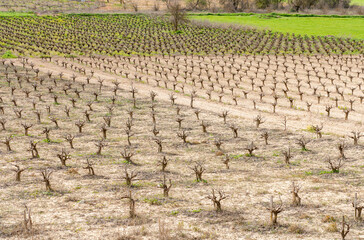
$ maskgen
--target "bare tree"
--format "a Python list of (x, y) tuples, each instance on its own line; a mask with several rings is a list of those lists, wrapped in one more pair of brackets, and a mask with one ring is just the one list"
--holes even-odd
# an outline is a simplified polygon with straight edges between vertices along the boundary
[(40, 157), (39, 154), (37, 147), (38, 142), (36, 142), (32, 140), (31, 142), (30, 140), (30, 148), (27, 150), (31, 152), (32, 156), (32, 158), (38, 158)]
[(236, 12), (243, 9), (244, 8), (249, 4), (249, 1), (247, 0), (219, 0), (219, 2), (226, 10)]
[(222, 161), (225, 165), (228, 170), (229, 168), (229, 163), (231, 159), (231, 157), (227, 154), (225, 154), (225, 158), (223, 159), (222, 160)]
[(355, 193), (354, 200), (352, 204), (354, 208), (355, 212), (355, 219), (359, 221), (363, 220), (362, 219), (362, 215), (361, 217), (362, 211), (364, 209), (364, 205), (362, 205), (362, 204), (358, 199), (357, 193)]
[(6, 139), (0, 143), (2, 143), (6, 145), (7, 149), (8, 152), (12, 151), (10, 144), (10, 143), (12, 140), (12, 135), (9, 136), (4, 138)]
[(206, 6), (207, 4), (206, 0), (189, 0), (188, 2), (187, 0), (187, 5), (188, 9), (193, 10), (195, 10), (197, 8), (201, 8)]
[(347, 144), (343, 141), (342, 141), (337, 145), (338, 151), (339, 149), (340, 156), (341, 158), (346, 159), (345, 152), (346, 147), (347, 149)]
[(318, 0), (288, 0), (288, 4), (291, 6), (294, 11), (298, 12), (303, 9), (312, 7), (312, 6), (318, 2)]
[(196, 177), (196, 181), (199, 182), (203, 181), (202, 177), (203, 171), (204, 173), (206, 169), (205, 168), (201, 162), (196, 162), (194, 166), (191, 168), (194, 172)]
[(85, 167), (84, 168), (84, 169), (88, 169), (89, 173), (89, 175), (95, 175), (94, 169), (93, 166), (93, 162), (91, 161), (87, 158), (86, 161), (87, 166)]
[(164, 197), (168, 197), (169, 196), (169, 192), (172, 186), (172, 183), (170, 178), (169, 181), (169, 187), (166, 180), (166, 176), (164, 174), (163, 178), (163, 182), (158, 186), (163, 189), (163, 191)]
[(31, 214), (31, 208), (26, 205), (24, 205), (25, 208), (23, 213), (24, 221), (23, 219), (24, 229), (29, 232), (32, 231), (33, 224)]
[(139, 9), (137, 1), (131, 1), (131, 5), (134, 11), (137, 12), (138, 12)]
[(255, 124), (256, 122), (256, 127), (259, 128), (259, 126), (265, 122), (265, 121), (261, 115), (257, 115), (256, 119), (255, 117), (254, 120)]
[(133, 161), (131, 159), (132, 156), (134, 156), (134, 154), (130, 149), (129, 147), (124, 147), (123, 151), (121, 151), (121, 154), (124, 159), (127, 163), (129, 163), (133, 164)]
[(345, 220), (345, 216), (343, 216), (342, 219), (342, 227), (340, 232), (342, 239), (342, 240), (346, 240), (345, 239), (350, 230), (350, 226)]
[(171, 16), (171, 21), (175, 31), (177, 31), (179, 26), (184, 23), (187, 23), (188, 21), (187, 15), (178, 0), (170, 0), (172, 1), (168, 1), (168, 12)]
[(100, 130), (102, 133), (102, 138), (105, 139), (107, 138), (107, 131), (108, 129), (106, 124), (104, 123), (105, 124), (101, 125)]
[(5, 125), (7, 121), (5, 118), (0, 118), (0, 123), (2, 127), (2, 130), (6, 130)]
[(184, 144), (186, 144), (189, 142), (187, 141), (188, 133), (186, 132), (187, 131), (183, 129), (182, 131), (178, 132), (177, 131), (177, 136), (182, 139)]
[(364, 134), (358, 131), (352, 131), (352, 135), (354, 136), (348, 136), (354, 140), (354, 145), (358, 145), (358, 142), (360, 138), (364, 136)]
[(112, 117), (110, 116), (104, 116), (103, 118), (105, 122), (105, 124), (109, 127), (111, 127), (111, 121)]
[(61, 153), (56, 155), (58, 156), (57, 157), (60, 159), (62, 166), (66, 166), (66, 161), (70, 159), (71, 157), (69, 153), (70, 152), (68, 152), (63, 148)]
[(322, 132), (323, 126), (321, 123), (321, 126), (315, 125), (316, 126), (311, 126), (314, 132), (316, 133), (317, 137), (318, 138), (322, 138)]
[(64, 138), (70, 145), (71, 149), (74, 149), (73, 142), (73, 141), (75, 137), (74, 135), (70, 134), (66, 135)]
[(225, 125), (226, 123), (227, 118), (228, 114), (228, 111), (223, 111), (220, 115), (219, 113), (219, 117), (223, 118), (224, 122)]
[(261, 136), (264, 140), (266, 145), (268, 145), (268, 143), (269, 133), (266, 131), (264, 131), (261, 135)]
[(158, 145), (158, 153), (161, 153), (163, 149), (162, 146), (162, 142), (161, 138), (154, 138), (155, 143)]
[(45, 182), (46, 187), (46, 191), (53, 191), (52, 187), (51, 189), (50, 178), (53, 172), (51, 169), (50, 171), (47, 169), (44, 170), (42, 170), (41, 173), (43, 177), (43, 181)]
[(25, 136), (29, 136), (28, 131), (32, 126), (33, 128), (33, 124), (25, 123), (20, 124), (23, 126), (24, 130), (24, 134)]
[(200, 125), (202, 128), (203, 133), (207, 133), (207, 129), (210, 125), (210, 124), (202, 120)]
[(127, 136), (127, 141), (129, 146), (131, 146), (131, 139), (130, 141), (131, 138), (134, 134), (130, 128), (128, 127), (124, 129), (124, 131)]
[(22, 181), (21, 180), (21, 173), (27, 169), (25, 168), (20, 168), (18, 165), (14, 164), (14, 167), (17, 168), (12, 170), (16, 173), (16, 178), (14, 179), (18, 182)]
[(132, 180), (137, 177), (137, 172), (136, 174), (133, 170), (129, 175), (128, 169), (127, 171), (127, 167), (126, 165), (124, 169), (125, 175), (123, 178), (125, 179), (126, 183), (127, 186), (130, 187), (132, 186)]
[(282, 124), (284, 127), (284, 131), (288, 130), (287, 129), (287, 124), (288, 120), (286, 116), (284, 116), (282, 123)]
[(252, 157), (250, 156), (255, 156), (253, 155), (253, 151), (254, 151), (258, 149), (257, 145), (256, 147), (254, 143), (253, 140), (250, 144), (245, 147), (245, 150), (249, 151), (248, 152), (247, 156)]
[(340, 157), (335, 160), (333, 160), (329, 157), (327, 161), (329, 164), (329, 166), (333, 173), (339, 173), (340, 169), (344, 164), (343, 160), (345, 159), (341, 157)]
[(172, 107), (175, 103), (175, 101), (177, 98), (172, 92), (169, 97), (169, 98), (171, 102)]
[(270, 199), (270, 204), (268, 208), (267, 208), (270, 212), (270, 218), (272, 226), (277, 224), (277, 220), (278, 214), (282, 212), (283, 210), (283, 203), (280, 197), (280, 202), (278, 204), (274, 204), (273, 197), (272, 195)]
[(213, 188), (212, 191), (211, 195), (207, 196), (207, 198), (211, 200), (213, 202), (214, 206), (215, 207), (217, 212), (221, 212), (222, 210), (221, 205), (221, 201), (227, 198), (227, 197), (223, 191), (219, 190), (217, 192), (218, 195), (215, 194), (215, 190)]
[(45, 127), (44, 126), (43, 131), (42, 133), (46, 135), (46, 140), (47, 142), (51, 142), (49, 135), (51, 134), (49, 134), (51, 130), (49, 127)]
[(107, 146), (107, 143), (104, 142), (104, 139), (100, 139), (102, 140), (98, 140), (95, 144), (95, 146), (96, 146), (98, 150), (97, 149), (96, 155), (101, 155), (102, 149)]
[(221, 151), (221, 145), (223, 144), (221, 139), (220, 138), (216, 138), (218, 139), (215, 139), (214, 143), (218, 150)]
[(293, 181), (292, 183), (292, 187), (291, 191), (292, 195), (292, 204), (295, 206), (301, 206), (301, 198), (298, 194), (301, 188), (301, 186), (297, 184)]
[(78, 128), (79, 129), (79, 133), (82, 133), (82, 128), (84, 127), (85, 123), (86, 122), (82, 120), (78, 120), (75, 124)]
[(233, 132), (234, 136), (234, 138), (238, 138), (238, 127), (235, 125), (231, 125), (230, 128)]
[(307, 146), (307, 144), (312, 140), (306, 139), (303, 135), (301, 138), (297, 140), (297, 144), (300, 146), (302, 151), (308, 151)]
[(50, 121), (54, 123), (57, 129), (59, 129), (60, 128), (58, 123), (58, 119), (55, 117), (51, 116), (50, 118), (49, 116)]
[(291, 149), (289, 146), (286, 151), (285, 149), (282, 153), (284, 157), (285, 162), (287, 165), (290, 164), (290, 160), (292, 157), (291, 153)]
[(157, 135), (161, 132), (157, 129), (156, 125), (153, 125), (153, 129), (151, 130), (154, 136), (157, 137)]
[(135, 200), (132, 196), (132, 194), (131, 190), (129, 190), (129, 194), (125, 196), (121, 197), (121, 199), (129, 199), (129, 216), (130, 218), (134, 218), (136, 217), (135, 210)]
[(161, 167), (161, 171), (162, 171), (164, 172), (166, 167), (167, 167), (169, 161), (168, 160), (164, 155), (160, 161), (158, 161), (158, 165), (162, 166)]

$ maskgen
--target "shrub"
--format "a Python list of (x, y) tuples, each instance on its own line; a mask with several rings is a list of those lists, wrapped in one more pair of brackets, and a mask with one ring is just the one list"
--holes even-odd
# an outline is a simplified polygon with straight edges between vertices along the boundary
[(316, 7), (321, 8), (319, 9), (326, 8), (336, 8), (340, 7), (345, 8), (349, 8), (351, 4), (351, 0), (319, 0), (316, 5)]
[(16, 56), (10, 51), (6, 51), (2, 56), (3, 59), (17, 58), (17, 56)]
[(262, 9), (267, 8), (272, 6), (273, 7), (276, 9), (277, 9), (280, 3), (284, 1), (282, 0), (255, 0), (255, 5), (256, 3), (257, 8), (261, 8)]
[(305, 231), (302, 227), (296, 224), (291, 224), (288, 229), (288, 232), (298, 234), (303, 234)]
[(331, 222), (333, 223), (330, 223), (326, 230), (328, 231), (326, 232), (338, 232), (338, 230), (336, 222)]

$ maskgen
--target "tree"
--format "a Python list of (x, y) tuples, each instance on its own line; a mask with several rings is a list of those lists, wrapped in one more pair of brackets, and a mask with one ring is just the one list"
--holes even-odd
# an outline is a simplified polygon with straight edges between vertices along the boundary
[(220, 3), (225, 9), (234, 11), (235, 12), (243, 9), (249, 4), (249, 0), (219, 0)]
[(349, 8), (351, 4), (351, 0), (318, 0), (317, 3), (317, 7), (319, 8), (323, 8), (327, 7), (330, 8), (336, 8), (338, 7)]
[(187, 15), (183, 8), (181, 6), (179, 2), (179, 1), (176, 0), (172, 1), (174, 2), (170, 1), (167, 3), (168, 11), (171, 16), (171, 21), (173, 25), (175, 31), (177, 31), (180, 24), (185, 23), (189, 22), (188, 21)]
[(294, 11), (299, 12), (301, 10), (305, 8), (309, 8), (316, 4), (319, 1), (317, 0), (288, 0), (288, 4), (291, 6)]
[(203, 8), (207, 6), (207, 1), (205, 0), (185, 0), (186, 2), (187, 8), (193, 10), (195, 10), (197, 8)]
[(255, 3), (258, 8), (263, 8), (263, 9), (271, 6), (275, 8), (276, 9), (278, 9), (280, 3), (284, 1), (282, 0), (255, 0)]

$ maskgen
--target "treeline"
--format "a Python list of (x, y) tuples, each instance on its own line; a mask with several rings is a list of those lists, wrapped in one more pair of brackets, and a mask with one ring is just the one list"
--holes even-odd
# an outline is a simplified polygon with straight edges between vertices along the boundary
[(280, 9), (287, 8), (293, 12), (298, 12), (303, 10), (312, 9), (326, 9), (349, 8), (351, 5), (351, 0), (185, 0), (187, 8), (191, 10), (202, 9), (206, 9), (213, 10), (213, 8), (221, 7), (223, 10), (228, 11), (237, 12), (255, 8), (256, 9)]

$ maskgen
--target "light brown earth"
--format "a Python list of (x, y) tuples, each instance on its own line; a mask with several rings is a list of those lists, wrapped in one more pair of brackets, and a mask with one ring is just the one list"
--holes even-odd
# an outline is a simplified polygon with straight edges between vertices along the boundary
[[(23, 80), (23, 89), (33, 90), (32, 83), (38, 82), (38, 93), (42, 93), (44, 102), (38, 102), (37, 92), (31, 91), (29, 100), (18, 87), (14, 74), (10, 73), (12, 85), (17, 87), (14, 93), (19, 107), (23, 109), (23, 119), (16, 118), (13, 111), (12, 97), (4, 77), (4, 68), (0, 65), (1, 83), (0, 94), (6, 114), (0, 117), (7, 119), (7, 131), (0, 131), (0, 139), (15, 133), (12, 143), (13, 152), (7, 152), (5, 146), (1, 144), (0, 177), (0, 237), (12, 239), (24, 238), (32, 234), (21, 231), (23, 204), (31, 207), (34, 226), (34, 239), (157, 239), (166, 234), (172, 239), (339, 239), (340, 235), (335, 229), (335, 224), (340, 230), (340, 219), (344, 214), (352, 226), (347, 239), (358, 239), (363, 233), (364, 223), (354, 221), (354, 210), (351, 204), (355, 192), (364, 200), (364, 155), (363, 138), (356, 147), (348, 137), (354, 129), (364, 132), (362, 125), (364, 108), (358, 99), (354, 104), (355, 112), (350, 113), (349, 120), (345, 121), (341, 110), (333, 109), (330, 118), (326, 117), (325, 106), (334, 102), (329, 98), (323, 98), (320, 105), (303, 82), (304, 100), (300, 102), (294, 80), (305, 77), (300, 64), (293, 68), (289, 60), (285, 62), (299, 73), (297, 78), (289, 70), (289, 95), (295, 98), (295, 107), (291, 109), (281, 90), (277, 91), (280, 96), (276, 113), (272, 113), (271, 77), (272, 63), (269, 67), (263, 102), (259, 101), (259, 86), (265, 74), (254, 75), (255, 90), (251, 91), (250, 80), (243, 74), (243, 79), (234, 91), (239, 100), (236, 107), (227, 87), (219, 103), (220, 90), (217, 86), (211, 100), (207, 100), (206, 89), (200, 89), (200, 84), (192, 85), (192, 78), (198, 78), (198, 69), (189, 66), (198, 66), (200, 60), (196, 57), (188, 60), (188, 71), (194, 72), (184, 84), (184, 57), (166, 62), (160, 57), (147, 58), (149, 73), (134, 67), (145, 63), (133, 64), (134, 56), (130, 63), (126, 57), (118, 61), (120, 65), (101, 64), (123, 72), (118, 75), (68, 59), (58, 58), (58, 64), (38, 59), (28, 59), (41, 71), (40, 76), (45, 76), (44, 85), (40, 85), (33, 71), (29, 71), (31, 84)], [(128, 201), (120, 199), (128, 190), (123, 179), (125, 163), (119, 153), (127, 143), (124, 128), (129, 115), (127, 110), (133, 106), (130, 90), (132, 84), (137, 90), (137, 107), (134, 112), (132, 147), (136, 155), (132, 158), (138, 165), (129, 165), (129, 171), (139, 172), (132, 193), (136, 200), (136, 219), (128, 219)], [(338, 105), (348, 107), (348, 100), (353, 97), (348, 89), (363, 80), (362, 65), (363, 59), (360, 55), (353, 63), (344, 64), (343, 70), (351, 68), (349, 75), (361, 72), (350, 82), (343, 71), (336, 75), (328, 63), (322, 63), (331, 78), (342, 79), (337, 84), (349, 81), (344, 100)], [(101, 156), (95, 155), (96, 149), (94, 143), (101, 138), (100, 128), (108, 111), (106, 107), (111, 105), (110, 99), (115, 80), (121, 84), (106, 141), (108, 145), (103, 151)], [(329, 173), (327, 157), (335, 158), (338, 154), (337, 144), (343, 140), (347, 143), (345, 164), (338, 174)], [(83, 111), (87, 109), (86, 103), (93, 99), (99, 87), (99, 79), (104, 80), (99, 100), (92, 104), (91, 123), (86, 123), (83, 134), (78, 134), (74, 123), (79, 119), (84, 119)], [(156, 163), (164, 154), (170, 161), (165, 175), (173, 181), (169, 199), (162, 196), (162, 190), (157, 187), (164, 175)], [(266, 208), (272, 195), (276, 201), (281, 197), (285, 209), (278, 217), (279, 226), (269, 226), (269, 212)], [(151, 132), (152, 127), (150, 91), (157, 93), (155, 105), (156, 125), (163, 143), (163, 152), (159, 154)], [(203, 60), (210, 68), (215, 67), (220, 75), (216, 77), (210, 69), (213, 81), (219, 78), (219, 84), (225, 86), (230, 75), (222, 76), (216, 60), (229, 66), (231, 62), (228, 58), (210, 57)], [(77, 77), (71, 88), (80, 90), (92, 68), (95, 73), (79, 100), (71, 89), (66, 96), (62, 89), (74, 73)], [(215, 212), (211, 201), (207, 197), (213, 188), (223, 190), (229, 198), (222, 201), (222, 213)], [(29, 122), (36, 123), (30, 99), (36, 99), (38, 109), (42, 112), (42, 124), (36, 124), (29, 130), (30, 136), (24, 136), (20, 123)], [(46, 87), (54, 84), (47, 78), (47, 72), (52, 72), (53, 78), (62, 72), (65, 80), (59, 80), (54, 92), (59, 96), (59, 104), (53, 104), (53, 98)], [(300, 194), (304, 206), (296, 207), (291, 205), (292, 198), (290, 193), (292, 180), (302, 186)], [(41, 179), (40, 169), (47, 168), (54, 170), (51, 181), (54, 192), (47, 192)], [(190, 168), (197, 161), (202, 162), (207, 170), (203, 175), (204, 182), (196, 182), (194, 174)], [(31, 139), (39, 141), (40, 159), (31, 159), (27, 149)], [(182, 127), (187, 129), (189, 143), (185, 144), (175, 135), (178, 131), (177, 117), (183, 118)], [(14, 181), (13, 163), (29, 168), (24, 172), (20, 184)], [(57, 156), (63, 147), (69, 150), (72, 156), (63, 169)], [(51, 105), (52, 115), (59, 119), (60, 129), (56, 129), (46, 116), (46, 105)], [(89, 176), (84, 168), (87, 157), (95, 162), (96, 177)], [(174, 70), (166, 77), (154, 76), (154, 71), (169, 64)], [(319, 139), (307, 127), (323, 123), (323, 137)], [(296, 142), (301, 136), (311, 140), (307, 146), (310, 151), (302, 151)], [(289, 165), (285, 164), (282, 153), (290, 146), (293, 156)], [(44, 142), (42, 131), (45, 126), (51, 127), (51, 143)], [(246, 155), (245, 147), (253, 141), (258, 148), (251, 157)], [(170, 90), (177, 65), (182, 69), (177, 78), (177, 91)], [(72, 150), (62, 137), (69, 133), (76, 134)], [(172, 91), (177, 98), (175, 103), (182, 108), (179, 117), (176, 113), (176, 105), (172, 106), (169, 100)], [(231, 156), (230, 169), (226, 169), (222, 161), (224, 152)], [(266, 121), (257, 129), (253, 120), (259, 113)], [(239, 127), (239, 137), (234, 139), (230, 127), (233, 124)], [(200, 124), (202, 120), (211, 124), (207, 133), (203, 133)], [(278, 89), (283, 89), (281, 68), (277, 73)], [(197, 96), (191, 109), (189, 95), (194, 88)], [(219, 137), (222, 141), (222, 152), (218, 151), (213, 142)], [(265, 145), (261, 135), (266, 130), (269, 134), (269, 145)], [(306, 100), (313, 103), (311, 112), (304, 111)], [(26, 74), (19, 61), (13, 60), (22, 75)], [(224, 110), (228, 111), (227, 123), (219, 116)], [(72, 109), (69, 119), (63, 110), (66, 105)], [(70, 96), (77, 99), (76, 108), (71, 107)], [(287, 131), (283, 131), (283, 116), (287, 116)], [(318, 79), (312, 76), (312, 86), (319, 86)], [(159, 228), (164, 225), (167, 230), (165, 234), (159, 234)], [(313, 59), (302, 59), (308, 64), (316, 65)], [(242, 90), (249, 90), (248, 99), (244, 99)], [(266, 61), (250, 59), (252, 65)], [(252, 67), (246, 74), (250, 77), (256, 70)], [(198, 121), (194, 112), (197, 108), (201, 111)], [(204, 79), (207, 88), (207, 74), (203, 73), (200, 79)], [(354, 96), (362, 96), (359, 88), (354, 91)], [(78, 73), (79, 68), (86, 69), (86, 75)], [(241, 63), (248, 58), (237, 58), (236, 63)], [(69, 62), (67, 69), (62, 66), (62, 62)], [(85, 58), (84, 61), (103, 62)], [(161, 87), (156, 87), (158, 79)], [(320, 87), (318, 92), (325, 93)], [(253, 99), (257, 105), (253, 108)]]

